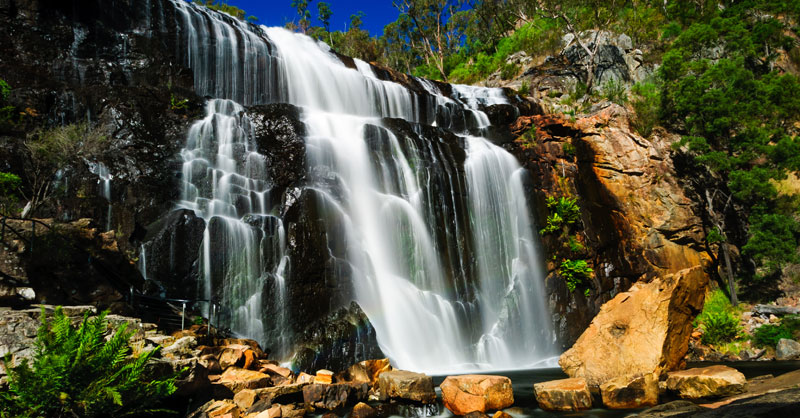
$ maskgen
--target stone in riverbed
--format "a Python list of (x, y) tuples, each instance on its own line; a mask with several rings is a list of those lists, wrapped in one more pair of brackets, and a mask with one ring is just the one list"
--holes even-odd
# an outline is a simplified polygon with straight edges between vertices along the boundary
[(659, 405), (641, 412), (641, 413), (635, 416), (638, 418), (662, 418), (682, 416), (691, 416), (707, 410), (707, 408), (704, 408), (690, 401), (678, 400)]
[(257, 389), (255, 391), (260, 400), (266, 400), (269, 402), (277, 401), (283, 403), (285, 399), (290, 398), (300, 397), (304, 387), (308, 384), (304, 383), (297, 383), (295, 384), (284, 385)]
[(240, 418), (240, 411), (238, 407), (232, 401), (228, 400), (221, 400), (219, 401), (215, 401), (205, 408), (205, 412), (209, 418)]
[(789, 339), (780, 339), (777, 345), (776, 350), (776, 360), (793, 360), (800, 359), (800, 343), (796, 341)]
[(585, 379), (581, 378), (569, 378), (564, 379), (534, 384), (534, 393), (541, 409), (551, 411), (576, 411), (590, 409), (592, 405), (592, 397)]
[(256, 391), (251, 389), (243, 389), (234, 395), (233, 399), (234, 403), (238, 406), (240, 410), (245, 411), (247, 410), (255, 403), (258, 398)]
[(644, 375), (631, 375), (621, 376), (611, 380), (601, 385), (600, 388), (603, 404), (610, 409), (630, 409), (654, 406), (658, 404), (658, 398), (659, 392), (658, 379), (655, 374), (646, 374)]
[(435, 402), (436, 396), (431, 377), (424, 374), (401, 370), (393, 370), (381, 373), (379, 377), (380, 398), (383, 402), (389, 399), (398, 399), (407, 400), (429, 404)]
[(449, 376), (440, 384), (444, 406), (456, 415), (464, 415), (475, 411), (484, 412), (506, 408), (512, 405), (514, 401), (511, 381), (508, 377), (485, 375), (464, 375), (460, 376)]
[(746, 380), (744, 375), (735, 369), (726, 366), (718, 365), (702, 368), (696, 368), (675, 372), (669, 373), (667, 380), (667, 388), (672, 391), (678, 392), (679, 397), (687, 399), (697, 399), (711, 397), (718, 397), (734, 395), (744, 392), (746, 387)]
[(498, 411), (491, 417), (494, 418), (511, 418), (513, 417), (509, 414), (503, 411)]
[(367, 399), (369, 388), (368, 383), (338, 383), (334, 384), (312, 384), (308, 385), (303, 388), (303, 396), (305, 404), (318, 408), (332, 410), (356, 403)]

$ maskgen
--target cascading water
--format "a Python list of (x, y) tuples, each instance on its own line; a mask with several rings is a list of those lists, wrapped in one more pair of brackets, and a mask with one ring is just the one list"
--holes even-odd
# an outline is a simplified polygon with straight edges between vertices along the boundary
[[(326, 221), (339, 226), (343, 236), (328, 236), (329, 246), (345, 247), (349, 270), (336, 280), (351, 281), (357, 301), (374, 325), (381, 348), (398, 367), (429, 372), (491, 368), (497, 369), (529, 367), (555, 354), (533, 232), (523, 186), (524, 172), (510, 154), (481, 137), (489, 119), (478, 107), (506, 102), (501, 90), (454, 85), (452, 95), (444, 95), (434, 83), (417, 80), (429, 94), (418, 94), (397, 83), (380, 80), (367, 63), (355, 59), (355, 68), (349, 68), (323, 44), (279, 28), (258, 28), (181, 1), (177, 3), (187, 64), (193, 69), (197, 91), (217, 98), (208, 101), (206, 117), (192, 126), (184, 150), (182, 207), (191, 209), (206, 221), (200, 268), (204, 299), (219, 293), (230, 312), (227, 322), (233, 331), (266, 342), (279, 355), (288, 355), (291, 341), (285, 316), (263, 319), (264, 304), (272, 304), (279, 313), (286, 299), (286, 280), (291, 280), (283, 220), (272, 213), (274, 204), (264, 156), (255, 151), (249, 119), (241, 104), (287, 102), (301, 107), (306, 130), (307, 187), (321, 195), (320, 209)], [(413, 133), (397, 134), (385, 118), (399, 118), (411, 123)], [(271, 280), (273, 293), (264, 292)]]
[(97, 182), (100, 186), (100, 194), (108, 203), (106, 213), (106, 220), (105, 231), (111, 230), (112, 226), (112, 207), (111, 184), (112, 176), (108, 168), (101, 162), (96, 163), (90, 163), (89, 166), (91, 172), (98, 176)]

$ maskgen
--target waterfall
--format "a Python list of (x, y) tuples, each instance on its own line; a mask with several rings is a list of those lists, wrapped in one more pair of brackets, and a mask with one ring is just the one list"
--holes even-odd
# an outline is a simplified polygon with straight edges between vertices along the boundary
[[(292, 282), (284, 221), (276, 211), (265, 156), (257, 152), (245, 104), (286, 102), (302, 108), (301, 118), (306, 127), (306, 186), (317, 193), (323, 220), (341, 235), (327, 237), (329, 247), (344, 248), (348, 269), (335, 279), (351, 283), (356, 299), (375, 328), (379, 345), (397, 367), (419, 371), (436, 372), (533, 367), (556, 353), (543, 288), (543, 273), (523, 184), (526, 174), (511, 154), (484, 138), (490, 120), (480, 107), (506, 102), (503, 90), (454, 85), (447, 95), (434, 83), (415, 78), (423, 93), (378, 78), (369, 64), (356, 59), (348, 66), (324, 44), (280, 28), (257, 27), (195, 5), (176, 0), (182, 45), (181, 54), (194, 72), (197, 92), (215, 97), (208, 101), (205, 118), (191, 126), (183, 151), (181, 207), (192, 210), (206, 221), (200, 265), (202, 299), (222, 294), (222, 304), (231, 311), (226, 322), (234, 332), (266, 343), (280, 356), (290, 355), (292, 337), (285, 310), (288, 283)], [(404, 119), (411, 130), (400, 132), (392, 127), (399, 123), (388, 118)], [(278, 315), (265, 319), (268, 304)]]
[(112, 229), (112, 217), (111, 182), (113, 177), (106, 165), (101, 162), (89, 163), (90, 172), (98, 176), (97, 182), (100, 186), (100, 194), (108, 203), (105, 217), (106, 222), (104, 231), (108, 231)]

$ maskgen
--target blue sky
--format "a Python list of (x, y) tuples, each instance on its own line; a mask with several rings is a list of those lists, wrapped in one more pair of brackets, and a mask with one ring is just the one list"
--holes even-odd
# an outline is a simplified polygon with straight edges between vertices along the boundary
[[(327, 0), (333, 12), (330, 24), (332, 30), (343, 30), (348, 27), (351, 15), (361, 11), (365, 13), (363, 28), (367, 30), (373, 35), (381, 35), (383, 27), (397, 18), (399, 12), (392, 6), (392, 0)], [(259, 23), (269, 26), (282, 26), (288, 21), (297, 20), (296, 12), (291, 6), (291, 0), (222, 0), (228, 4), (238, 7), (259, 18)], [(320, 24), (316, 19), (318, 0), (312, 0), (309, 5), (315, 25)]]

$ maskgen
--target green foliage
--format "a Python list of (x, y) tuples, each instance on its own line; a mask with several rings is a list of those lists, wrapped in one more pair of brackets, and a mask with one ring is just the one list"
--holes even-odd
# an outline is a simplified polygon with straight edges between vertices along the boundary
[[(94, 417), (117, 416), (165, 411), (154, 410), (153, 405), (175, 391), (175, 378), (150, 380), (146, 377), (145, 366), (158, 349), (146, 352), (132, 358), (128, 342), (134, 332), (123, 323), (106, 342), (105, 335), (108, 328), (105, 320), (106, 312), (91, 320), (87, 313), (77, 328), (73, 326), (70, 319), (57, 307), (51, 321), (47, 321), (43, 309), (41, 326), (38, 330), (33, 364), (29, 365), (26, 360), (16, 367), (9, 367), (9, 391), (0, 394), (0, 403), (3, 417), (44, 417), (67, 416)], [(4, 362), (9, 366), (9, 358)]]
[(695, 161), (717, 173), (737, 203), (745, 208), (748, 226), (747, 242), (742, 246), (742, 252), (756, 267), (754, 278), (778, 275), (784, 266), (798, 261), (797, 248), (800, 244), (800, 228), (796, 218), (797, 208), (776, 192), (775, 182), (786, 178), (787, 173), (800, 169), (798, 154), (800, 142), (793, 127), (800, 119), (800, 81), (792, 75), (780, 73), (773, 65), (781, 50), (786, 52), (795, 47), (796, 41), (786, 35), (787, 24), (780, 14), (797, 15), (797, 5), (767, 0), (730, 3), (719, 9), (713, 1), (700, 8), (669, 4), (668, 11), (684, 29), (673, 41), (665, 53), (659, 73), (663, 81), (661, 92), (662, 121), (674, 127), (679, 127), (685, 134), (680, 144), (687, 147)]
[(20, 196), (20, 189), (22, 182), (20, 177), (12, 173), (0, 172), (0, 215), (14, 215), (17, 203)]
[(578, 240), (576, 236), (574, 236), (570, 235), (567, 241), (567, 246), (570, 252), (575, 253), (580, 253), (584, 251), (586, 249), (584, 245), (579, 241)]
[(611, 102), (621, 105), (625, 105), (627, 102), (627, 94), (625, 86), (623, 82), (618, 80), (610, 79), (602, 86), (601, 94), (603, 98)]
[(507, 80), (512, 79), (516, 76), (520, 69), (519, 65), (511, 63), (504, 63), (501, 67), (500, 75), (502, 79)]
[(564, 142), (562, 145), (562, 150), (566, 156), (574, 156), (576, 152), (576, 149), (574, 145), (568, 142)]
[(188, 108), (188, 104), (189, 100), (187, 99), (176, 99), (175, 95), (171, 94), (170, 102), (170, 106), (171, 110), (176, 111), (180, 111), (185, 110)]
[(561, 262), (559, 269), (559, 274), (566, 282), (567, 287), (571, 292), (575, 291), (577, 287), (581, 286), (584, 282), (592, 277), (593, 271), (589, 266), (586, 260), (576, 260), (566, 259)]
[(530, 85), (528, 81), (524, 79), (521, 83), (520, 87), (517, 92), (522, 96), (526, 96), (530, 94)]
[(782, 324), (764, 324), (754, 330), (752, 340), (756, 347), (770, 347), (775, 348), (780, 340), (786, 338), (790, 339), (794, 338), (791, 327)]
[(632, 96), (631, 105), (635, 113), (632, 123), (635, 130), (644, 137), (649, 137), (655, 126), (659, 124), (660, 103), (661, 97), (658, 85), (653, 82), (636, 83), (631, 89)]
[(240, 20), (255, 21), (259, 20), (256, 16), (249, 15), (243, 10), (239, 8), (218, 0), (194, 0), (194, 3), (205, 6), (210, 9), (219, 11), (230, 15)]
[(741, 332), (741, 328), (739, 322), (739, 318), (729, 300), (721, 290), (715, 290), (705, 302), (702, 313), (695, 320), (695, 326), (699, 326), (703, 328), (704, 332), (702, 338), (702, 343), (717, 345), (732, 341), (738, 337)]
[(580, 208), (577, 203), (577, 199), (570, 197), (562, 196), (557, 199), (552, 196), (547, 198), (546, 203), (551, 212), (547, 218), (545, 227), (539, 232), (544, 235), (561, 230), (565, 226), (569, 226), (574, 224), (581, 219)]
[(11, 92), (11, 88), (7, 82), (0, 78), (0, 129), (4, 125), (13, 124), (16, 122), (17, 112), (15, 107), (7, 103), (7, 100)]

